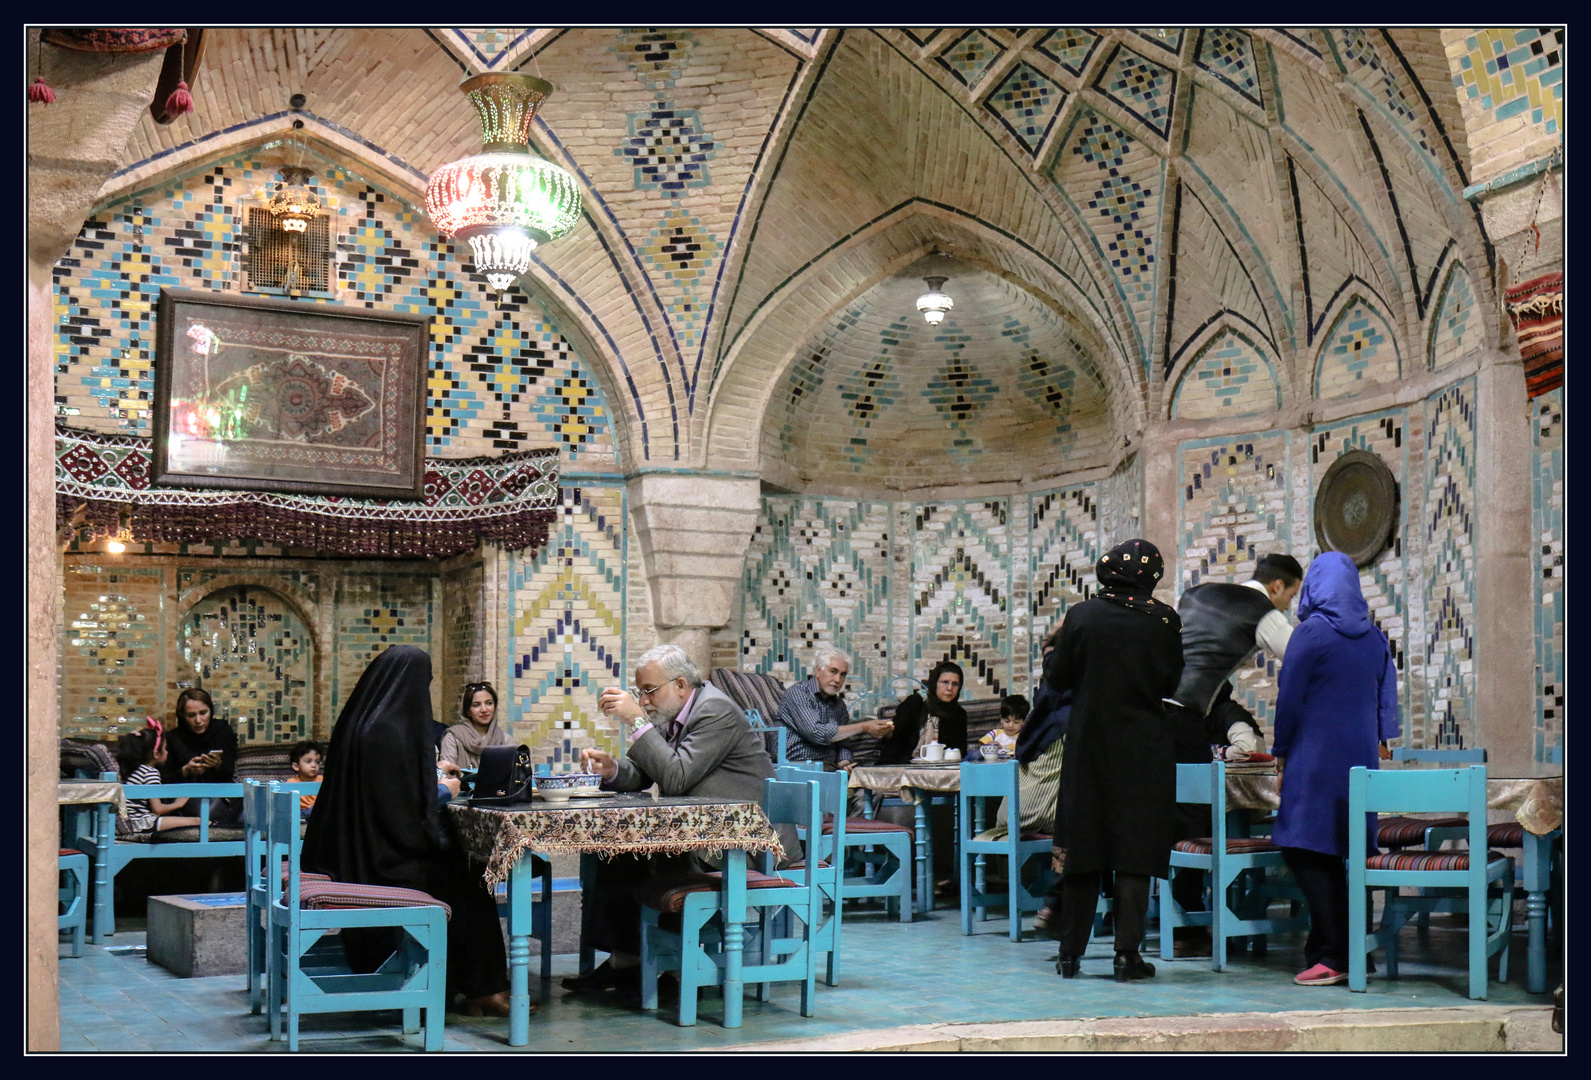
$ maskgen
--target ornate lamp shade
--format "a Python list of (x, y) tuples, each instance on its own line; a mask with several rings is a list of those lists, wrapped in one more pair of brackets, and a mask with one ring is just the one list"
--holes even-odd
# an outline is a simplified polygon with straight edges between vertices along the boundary
[(300, 167), (283, 167), (282, 172), (285, 181), (284, 186), (267, 201), (266, 207), (284, 231), (302, 234), (306, 232), (310, 221), (321, 213), (322, 207), (318, 199), (307, 186), (312, 170)]
[(937, 326), (943, 321), (945, 314), (953, 308), (953, 299), (940, 291), (948, 278), (941, 276), (931, 276), (924, 279), (931, 290), (916, 300), (916, 307), (923, 315), (929, 326)]
[(468, 240), (476, 268), (499, 293), (527, 270), (536, 247), (567, 234), (580, 219), (582, 205), (578, 185), (567, 171), (535, 154), (529, 147), (529, 131), (537, 110), (553, 89), (550, 82), (519, 73), (488, 73), (469, 78), (459, 85), (479, 114), (483, 141), (482, 153), (442, 166), (431, 176), (426, 195), (426, 213), (444, 236)]

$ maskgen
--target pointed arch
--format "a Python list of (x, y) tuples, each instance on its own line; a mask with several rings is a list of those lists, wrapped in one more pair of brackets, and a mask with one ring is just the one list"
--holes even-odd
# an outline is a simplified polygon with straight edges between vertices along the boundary
[(1317, 399), (1358, 396), (1368, 385), (1396, 382), (1402, 375), (1402, 357), (1392, 323), (1358, 291), (1346, 293), (1318, 347), (1311, 382), (1311, 395)]
[(1187, 359), (1171, 373), (1165, 413), (1166, 419), (1209, 419), (1219, 417), (1256, 415), (1283, 408), (1285, 395), (1274, 356), (1267, 351), (1264, 338), (1248, 325), (1223, 313), (1188, 340)]

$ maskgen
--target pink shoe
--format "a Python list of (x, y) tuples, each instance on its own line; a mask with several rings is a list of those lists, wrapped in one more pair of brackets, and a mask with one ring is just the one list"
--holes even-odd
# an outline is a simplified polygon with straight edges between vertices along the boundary
[(1345, 982), (1349, 977), (1347, 973), (1333, 970), (1321, 963), (1318, 963), (1295, 977), (1295, 983), (1299, 985), (1333, 985)]

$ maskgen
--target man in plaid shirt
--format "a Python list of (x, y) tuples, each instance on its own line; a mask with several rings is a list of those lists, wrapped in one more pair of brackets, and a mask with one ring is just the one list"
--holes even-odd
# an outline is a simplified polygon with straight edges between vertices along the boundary
[(883, 736), (891, 730), (891, 721), (874, 719), (852, 724), (842, 695), (850, 665), (848, 654), (826, 644), (816, 649), (813, 676), (791, 687), (782, 698), (776, 721), (786, 727), (787, 757), (791, 762), (820, 761), (831, 767), (849, 768), (851, 751), (840, 743), (856, 734)]

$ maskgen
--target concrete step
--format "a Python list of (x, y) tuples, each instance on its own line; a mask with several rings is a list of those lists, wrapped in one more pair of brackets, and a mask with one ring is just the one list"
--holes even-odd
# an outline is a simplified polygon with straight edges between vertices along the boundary
[(757, 1053), (842, 1052), (1134, 1052), (1376, 1052), (1506, 1052), (1563, 1053), (1564, 1037), (1550, 1030), (1551, 1007), (1478, 1005), (1437, 1009), (1369, 1009), (1226, 1014), (1176, 1017), (1084, 1019), (973, 1024), (923, 1025), (723, 1048)]

